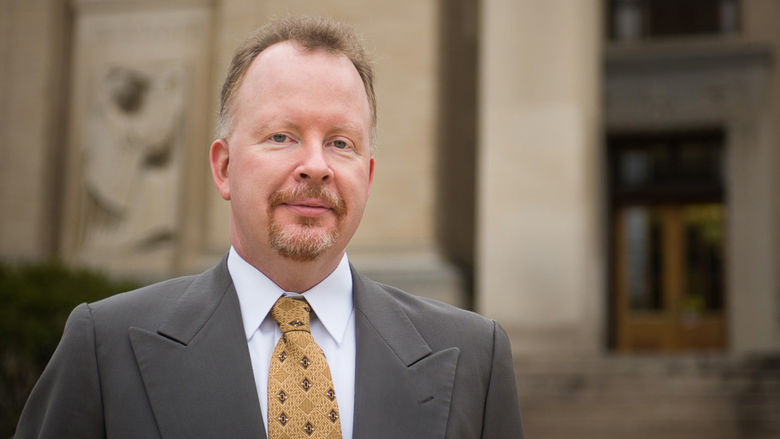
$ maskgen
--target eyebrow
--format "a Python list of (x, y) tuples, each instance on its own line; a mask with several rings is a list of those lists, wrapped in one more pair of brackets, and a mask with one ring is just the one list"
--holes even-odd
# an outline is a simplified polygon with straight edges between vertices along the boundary
[(274, 119), (269, 122), (262, 122), (258, 124), (253, 124), (252, 128), (252, 132), (259, 134), (266, 131), (274, 131), (277, 129), (284, 129), (291, 126), (297, 129), (299, 125), (290, 120), (284, 120)]
[(331, 130), (332, 131), (343, 131), (355, 133), (361, 133), (362, 131), (362, 126), (361, 128), (359, 124), (348, 123), (344, 123), (346, 124), (339, 124), (334, 126)]

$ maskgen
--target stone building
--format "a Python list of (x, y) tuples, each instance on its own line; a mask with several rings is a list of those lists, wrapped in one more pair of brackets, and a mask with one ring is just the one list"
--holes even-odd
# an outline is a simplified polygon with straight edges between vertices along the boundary
[(371, 276), (411, 291), (474, 309), (503, 323), (512, 339), (528, 437), (780, 437), (780, 198), (775, 191), (780, 185), (780, 0), (330, 0), (317, 2), (252, 0), (4, 0), (0, 1), (0, 257), (7, 260), (34, 260), (52, 257), (146, 280), (199, 271), (217, 261), (227, 249), (227, 207), (211, 185), (207, 160), (217, 108), (218, 91), (233, 49), (248, 33), (271, 17), (300, 13), (331, 16), (352, 23), (377, 61), (379, 116), (376, 176), (365, 218), (349, 249), (351, 261)]

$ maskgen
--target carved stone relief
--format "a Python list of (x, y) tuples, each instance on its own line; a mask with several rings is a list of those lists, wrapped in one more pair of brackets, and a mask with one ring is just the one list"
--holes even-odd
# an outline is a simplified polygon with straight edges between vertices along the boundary
[(98, 72), (93, 101), (85, 121), (83, 148), (84, 193), (82, 227), (82, 259), (93, 260), (104, 255), (137, 254), (172, 246), (175, 238), (180, 160), (180, 136), (183, 105), (183, 70), (180, 63), (170, 62), (148, 68), (124, 65), (110, 65)]
[(210, 26), (214, 4), (209, 0), (155, 0), (71, 0), (73, 11), (73, 29), (67, 134), (60, 240), (62, 258), (73, 265), (87, 265), (119, 276), (158, 279), (183, 272), (190, 262), (199, 257), (203, 207), (201, 181), (207, 181), (207, 147), (210, 139), (213, 90), (210, 86), (210, 44), (214, 32)]

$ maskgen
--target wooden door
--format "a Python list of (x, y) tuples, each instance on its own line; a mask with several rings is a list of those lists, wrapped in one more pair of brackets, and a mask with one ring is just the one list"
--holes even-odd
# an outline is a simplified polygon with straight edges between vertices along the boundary
[(724, 289), (725, 271), (724, 251), (725, 209), (722, 203), (676, 203), (668, 204), (622, 206), (615, 211), (613, 265), (615, 296), (616, 347), (622, 351), (653, 351), (668, 352), (698, 350), (721, 350), (726, 344)]

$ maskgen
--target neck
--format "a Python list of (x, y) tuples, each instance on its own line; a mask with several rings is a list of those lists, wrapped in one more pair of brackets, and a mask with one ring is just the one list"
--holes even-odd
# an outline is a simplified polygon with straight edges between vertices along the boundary
[(328, 251), (311, 261), (296, 261), (278, 254), (266, 255), (254, 254), (234, 245), (235, 250), (242, 258), (265, 275), (285, 291), (303, 293), (321, 282), (334, 271), (340, 262), (345, 252), (344, 250)]

